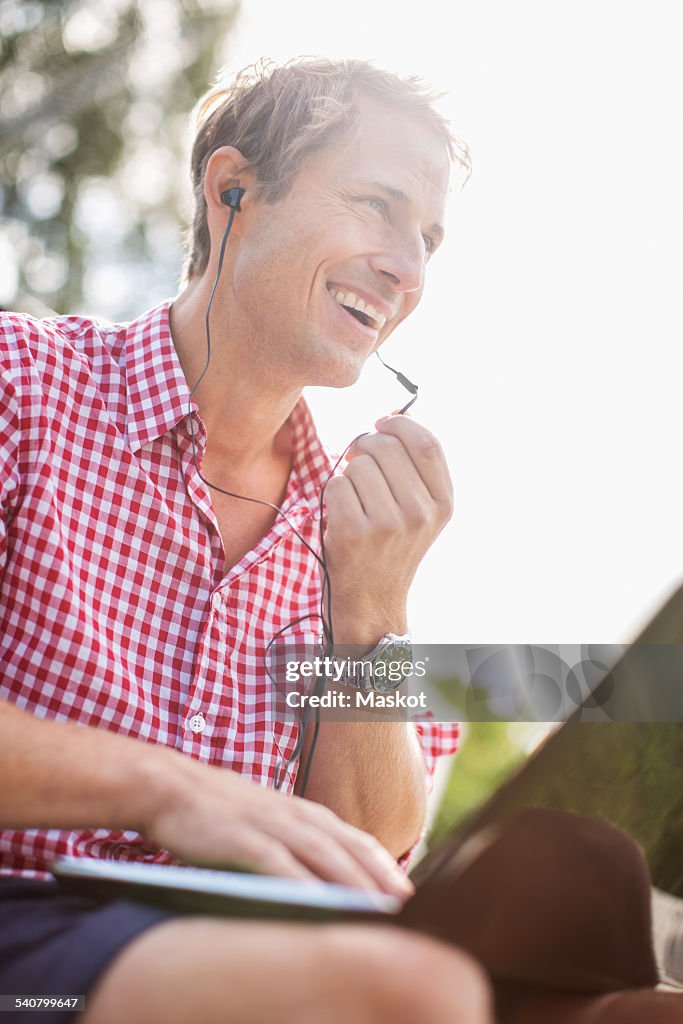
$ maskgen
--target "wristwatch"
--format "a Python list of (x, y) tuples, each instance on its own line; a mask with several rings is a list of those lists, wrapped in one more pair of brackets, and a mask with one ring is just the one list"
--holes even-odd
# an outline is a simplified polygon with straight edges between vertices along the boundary
[(400, 635), (389, 633), (382, 637), (371, 651), (355, 660), (351, 658), (341, 659), (333, 655), (336, 666), (343, 665), (344, 670), (340, 678), (335, 675), (335, 682), (368, 692), (389, 693), (398, 689), (406, 677), (412, 675), (413, 667), (413, 654), (410, 634)]

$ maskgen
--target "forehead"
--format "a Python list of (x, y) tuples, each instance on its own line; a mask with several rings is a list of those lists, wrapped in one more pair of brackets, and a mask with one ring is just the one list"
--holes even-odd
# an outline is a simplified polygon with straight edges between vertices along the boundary
[(450, 161), (445, 141), (437, 130), (414, 113), (361, 97), (357, 102), (358, 123), (351, 135), (328, 147), (310, 162), (314, 169), (331, 184), (336, 181), (341, 184), (348, 180), (381, 183), (405, 194), (410, 201), (428, 208), (424, 213), (442, 221), (450, 177)]

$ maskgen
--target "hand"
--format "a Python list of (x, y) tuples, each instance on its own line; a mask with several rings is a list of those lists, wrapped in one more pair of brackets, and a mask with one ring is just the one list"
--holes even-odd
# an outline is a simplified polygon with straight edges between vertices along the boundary
[(342, 475), (332, 478), (325, 489), (327, 520), (324, 540), (331, 583), (334, 642), (363, 644), (374, 643), (386, 632), (405, 632), (407, 593), (420, 561), (453, 512), (452, 484), (443, 452), (435, 436), (406, 415), (392, 415), (376, 422), (377, 433), (365, 435), (353, 444), (347, 455), (348, 463)]
[(387, 893), (406, 899), (414, 889), (384, 847), (373, 837), (346, 823), (322, 805), (267, 789), (231, 771), (201, 764), (183, 757), (181, 764), (174, 756), (174, 770), (166, 775), (166, 782), (171, 781), (171, 788), (159, 802), (151, 822), (140, 830), (157, 844), (190, 863), (216, 867), (241, 867), (279, 876), (304, 879), (318, 879)]

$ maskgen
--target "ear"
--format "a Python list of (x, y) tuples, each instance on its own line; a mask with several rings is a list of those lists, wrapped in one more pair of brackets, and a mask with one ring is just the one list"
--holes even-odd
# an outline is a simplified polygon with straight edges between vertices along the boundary
[(224, 146), (214, 151), (208, 160), (204, 178), (204, 195), (207, 206), (207, 221), (216, 220), (220, 227), (229, 215), (229, 210), (221, 200), (221, 195), (225, 190), (237, 186), (249, 190), (255, 182), (255, 175), (249, 168), (248, 161), (239, 150), (231, 146)]

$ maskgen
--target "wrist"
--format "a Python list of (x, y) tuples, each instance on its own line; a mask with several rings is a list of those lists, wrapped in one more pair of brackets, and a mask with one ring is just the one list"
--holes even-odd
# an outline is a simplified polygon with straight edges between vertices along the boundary
[[(384, 636), (390, 633), (401, 635), (408, 633), (407, 613), (404, 606), (395, 609), (377, 608), (368, 611), (358, 606), (350, 611), (343, 609), (333, 612), (332, 619), (335, 647), (335, 651), (340, 645), (371, 648)], [(363, 653), (357, 649), (355, 653)]]
[(128, 788), (131, 826), (142, 835), (153, 836), (156, 831), (159, 816), (167, 812), (182, 802), (188, 789), (187, 769), (193, 763), (174, 750), (153, 744), (140, 744), (144, 749), (136, 760)]

